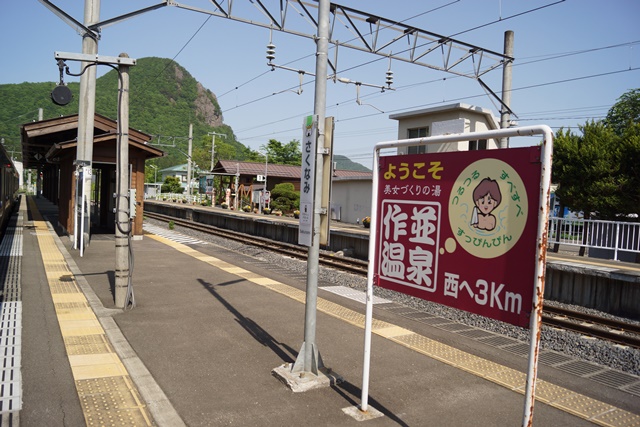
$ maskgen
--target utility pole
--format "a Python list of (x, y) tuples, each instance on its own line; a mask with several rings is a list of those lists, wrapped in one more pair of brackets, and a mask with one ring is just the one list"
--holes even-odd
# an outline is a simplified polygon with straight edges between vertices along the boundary
[[(509, 114), (511, 96), (512, 82), (512, 61), (506, 59), (503, 68), (502, 95), (502, 102), (500, 127), (503, 129), (510, 127), (510, 112)], [(504, 56), (513, 58), (514, 46), (514, 31), (506, 31), (504, 35)], [(509, 137), (504, 137), (500, 139), (499, 148), (508, 148), (509, 144)]]
[(263, 196), (264, 208), (268, 208), (267, 203), (267, 195), (268, 189), (267, 185), (268, 173), (268, 152), (265, 152), (265, 172), (264, 179)]
[(310, 374), (317, 376), (323, 365), (320, 354), (315, 341), (316, 335), (317, 293), (319, 261), (320, 221), (322, 197), (324, 141), (325, 137), (325, 120), (327, 79), (321, 76), (327, 76), (330, 0), (319, 0), (318, 9), (318, 29), (316, 61), (314, 105), (314, 113), (318, 118), (317, 150), (314, 154), (316, 163), (315, 174), (315, 190), (313, 208), (312, 243), (308, 250), (305, 317), (304, 342), (291, 371), (293, 373), (299, 373), (303, 376)]
[(189, 126), (188, 148), (188, 152), (187, 156), (188, 160), (187, 167), (187, 182), (188, 200), (190, 203), (191, 193), (191, 188), (192, 166), (192, 152), (193, 130), (193, 126), (191, 123)]
[(215, 145), (215, 139), (216, 133), (212, 133), (208, 133), (212, 135), (212, 145), (211, 154), (210, 171), (213, 171), (214, 167), (214, 163)]
[[(78, 125), (77, 146), (76, 167), (83, 170), (82, 177), (86, 183), (76, 186), (76, 192), (88, 189), (87, 194), (83, 193), (80, 205), (75, 206), (74, 235), (74, 248), (83, 250), (89, 242), (90, 234), (90, 209), (84, 209), (91, 205), (91, 174), (93, 151), (93, 141), (95, 106), (96, 78), (96, 67), (87, 62), (83, 62), (81, 66), (83, 72), (80, 79)], [(100, 0), (85, 0), (84, 17), (84, 26), (88, 27), (99, 22), (100, 6)], [(95, 56), (98, 52), (98, 37), (96, 33), (90, 31), (83, 33), (82, 53)], [(84, 220), (86, 230), (78, 222)]]
[[(116, 210), (115, 248), (116, 252), (115, 279), (115, 307), (125, 309), (128, 302), (127, 298), (130, 276), (129, 251), (131, 228), (131, 217), (136, 214), (129, 209), (135, 209), (135, 193), (130, 191), (129, 157), (129, 140), (128, 136), (129, 124), (129, 66), (121, 64), (119, 68), (120, 78), (119, 96), (120, 104), (120, 115), (118, 119), (118, 142), (116, 163), (117, 167), (116, 175), (117, 179)], [(128, 59), (127, 53), (121, 53), (119, 57)]]

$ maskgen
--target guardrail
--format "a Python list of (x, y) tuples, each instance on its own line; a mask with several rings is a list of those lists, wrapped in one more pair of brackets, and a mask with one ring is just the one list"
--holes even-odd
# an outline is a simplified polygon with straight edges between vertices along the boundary
[(556, 218), (550, 218), (548, 240), (549, 244), (569, 245), (588, 248), (608, 249), (614, 251), (613, 259), (618, 260), (620, 251), (640, 253), (640, 223), (612, 221), (578, 219)]

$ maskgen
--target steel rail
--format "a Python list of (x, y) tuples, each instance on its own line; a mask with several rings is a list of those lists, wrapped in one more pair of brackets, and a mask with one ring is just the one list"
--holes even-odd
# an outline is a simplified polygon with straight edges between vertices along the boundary
[(640, 338), (636, 335), (626, 335), (622, 333), (608, 329), (603, 329), (594, 323), (580, 323), (570, 319), (552, 316), (551, 316), (543, 312), (543, 324), (575, 332), (580, 334), (631, 347), (640, 348)]
[[(177, 225), (194, 230), (211, 234), (254, 246), (266, 249), (306, 261), (308, 254), (307, 248), (256, 236), (250, 236), (246, 234), (229, 230), (222, 229), (211, 225), (201, 224), (185, 219), (181, 219), (157, 213), (145, 212), (145, 216), (151, 218), (167, 222), (172, 221)], [(368, 262), (355, 259), (344, 259), (331, 255), (320, 253), (320, 264), (351, 273), (366, 275)]]

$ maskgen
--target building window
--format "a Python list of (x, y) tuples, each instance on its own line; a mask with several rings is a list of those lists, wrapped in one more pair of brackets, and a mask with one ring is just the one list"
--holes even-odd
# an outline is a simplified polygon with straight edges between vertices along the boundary
[[(417, 138), (427, 137), (429, 129), (428, 127), (420, 128), (408, 129), (408, 136), (407, 134), (408, 139)], [(422, 145), (420, 146), (412, 146), (408, 147), (407, 154), (421, 154), (426, 152), (426, 145)]]
[(476, 150), (486, 150), (487, 146), (487, 140), (485, 139), (481, 139), (483, 140), (479, 140), (469, 141), (469, 151)]

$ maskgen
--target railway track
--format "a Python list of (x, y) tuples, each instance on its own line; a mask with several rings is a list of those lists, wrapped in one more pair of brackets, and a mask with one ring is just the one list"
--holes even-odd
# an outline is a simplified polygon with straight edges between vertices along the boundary
[(545, 306), (543, 312), (543, 323), (547, 325), (576, 332), (585, 335), (640, 349), (640, 326), (633, 324), (590, 314), (557, 307)]
[[(166, 222), (173, 221), (175, 225), (233, 240), (272, 251), (298, 259), (307, 260), (308, 249), (299, 246), (255, 236), (248, 238), (247, 234), (241, 233), (195, 222), (155, 213), (145, 212), (146, 217)], [(364, 261), (353, 259), (345, 259), (320, 252), (319, 259), (320, 264), (356, 274), (367, 274), (368, 263)]]
[[(611, 319), (557, 307), (545, 306), (542, 321), (546, 325), (575, 332), (584, 335), (640, 349), (640, 326), (626, 322)], [(249, 236), (245, 234), (187, 220), (150, 212), (145, 212), (146, 217), (166, 222), (172, 221), (176, 225), (183, 227), (251, 245), (298, 259), (307, 260), (308, 249), (299, 246), (255, 236)], [(318, 260), (321, 265), (360, 275), (367, 275), (368, 262), (351, 258), (343, 258), (321, 252)]]

